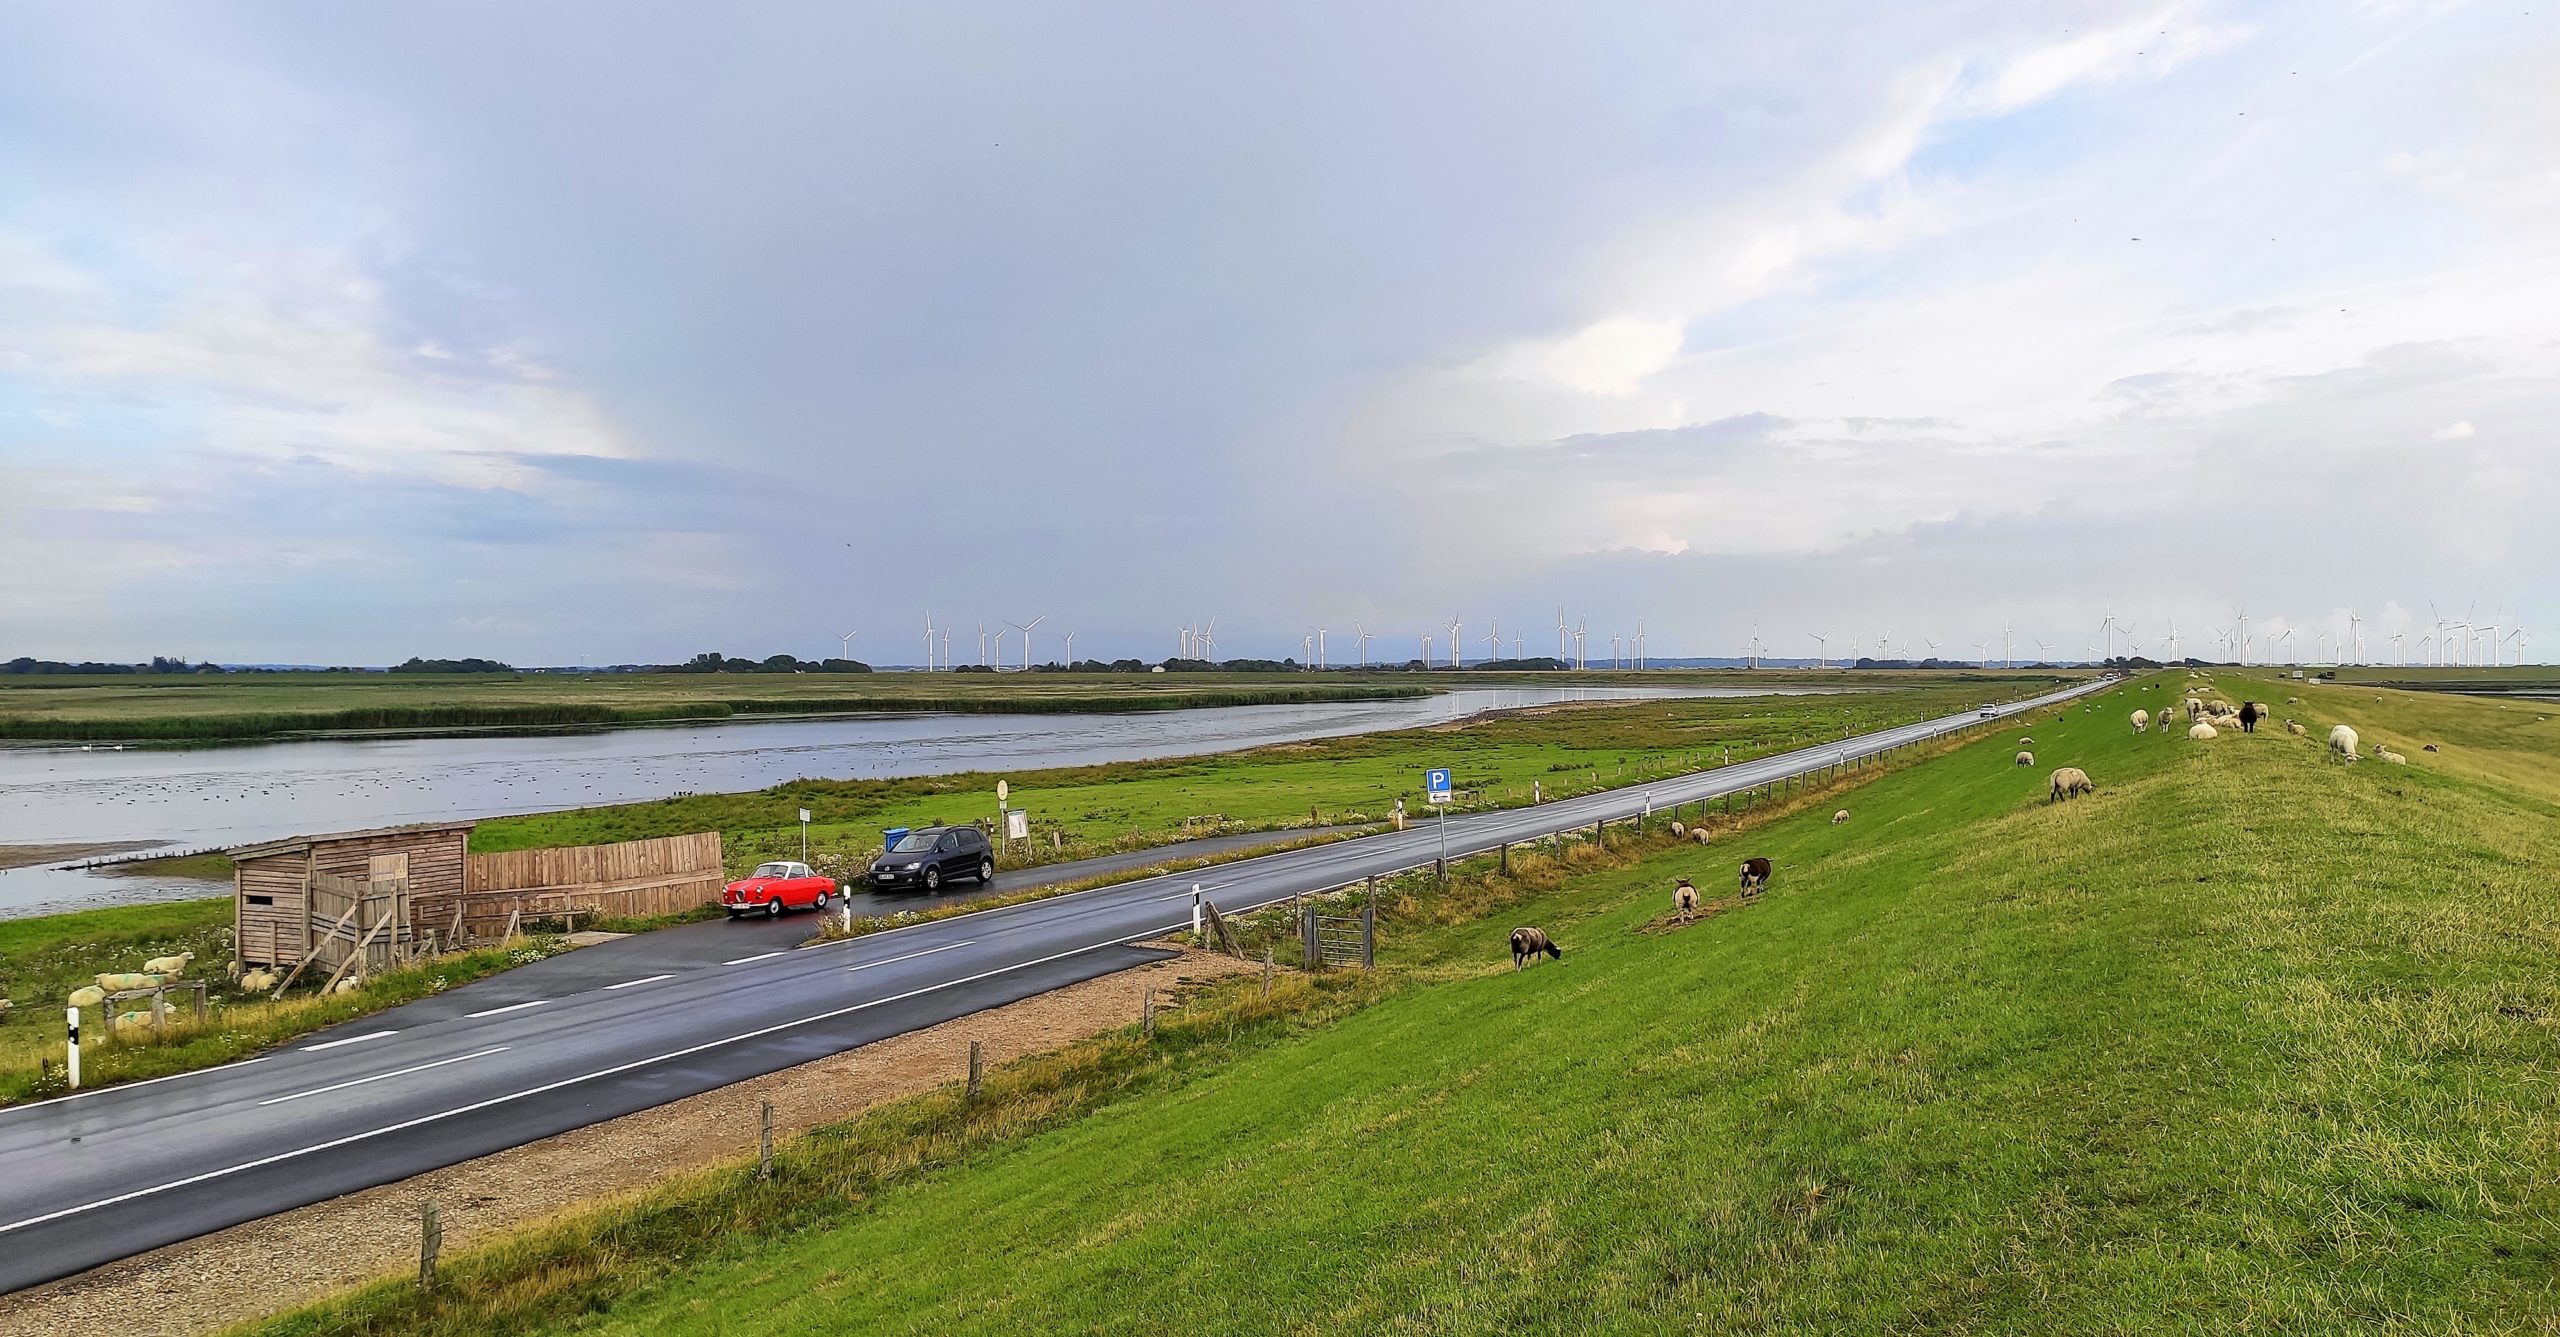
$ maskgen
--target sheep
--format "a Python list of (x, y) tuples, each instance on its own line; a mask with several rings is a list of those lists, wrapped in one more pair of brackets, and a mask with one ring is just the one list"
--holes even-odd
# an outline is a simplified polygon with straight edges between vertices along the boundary
[(2289, 733), (2298, 737), (2307, 737), (2307, 728), (2298, 721), (2287, 720), (2286, 726)]
[(2423, 745), (2422, 750), (2429, 753), (2437, 753), (2439, 749), (2438, 745), (2432, 743)]
[(2031, 746), (2035, 740), (2030, 736), (2022, 736), (2018, 741), (2018, 746), (2023, 747)]
[(145, 962), (143, 968), (144, 972), (173, 977), (182, 975), (194, 958), (194, 953), (189, 951), (172, 956), (154, 958)]
[(1686, 925), (1695, 922), (1700, 897), (1688, 876), (1680, 876), (1674, 889), (1674, 911), (1677, 922)]
[(1533, 927), (1520, 927), (1512, 931), (1510, 939), (1515, 971), (1523, 968), (1526, 963), (1542, 953), (1553, 959), (1560, 960), (1562, 952), (1541, 929)]
[(1706, 827), (1700, 826), (1691, 829), (1691, 837), (1698, 845), (1705, 845), (1710, 843), (1710, 834)]
[(251, 993), (264, 993), (272, 991), (278, 985), (278, 977), (273, 971), (261, 968), (246, 971), (239, 980), (239, 986), (243, 991)]
[(2193, 741), (2208, 741), (2218, 737), (2218, 732), (2212, 724), (2199, 720), (2189, 728), (2187, 735)]
[(102, 990), (115, 991), (157, 987), (163, 980), (158, 974), (123, 972), (101, 973), (93, 978), (95, 983)]
[(1833, 825), (1844, 824), (1850, 819), (1849, 810), (1843, 809), (1835, 812), (1832, 821)]
[(127, 1011), (118, 1014), (115, 1021), (116, 1027), (146, 1025), (152, 1022), (152, 1014), (147, 1011)]
[(73, 991), (67, 998), (68, 1005), (75, 1008), (84, 1008), (103, 1004), (106, 990), (95, 986), (87, 986)]
[(359, 989), (363, 982), (359, 976), (351, 975), (338, 982), (331, 992), (341, 994), (352, 993)]
[(2265, 713), (2256, 701), (2244, 701), (2238, 712), (2238, 717), (2245, 733), (2253, 733), (2258, 721)]
[(1768, 885), (1773, 871), (1773, 865), (1767, 857), (1755, 856), (1743, 861), (1740, 866), (1740, 894), (1746, 899), (1754, 898)]
[(1676, 839), (1685, 839), (1687, 835), (1687, 829), (1684, 823), (1674, 820), (1671, 824), (1670, 829), (1672, 836)]
[(2200, 698), (2190, 695), (2183, 700), (2183, 707), (2190, 717), (2194, 716), (2204, 709), (2204, 701)]
[(2028, 767), (2035, 764), (2035, 755), (2030, 751), (2022, 751), (2016, 752), (2014, 764), (2020, 767)]
[(2349, 763), (2359, 760), (2360, 741), (2357, 731), (2350, 726), (2342, 723), (2333, 727), (2328, 737), (2329, 754)]
[(2058, 802), (2080, 794), (2094, 793), (2095, 785), (2085, 771), (2075, 767), (2063, 767), (2052, 772), (2049, 778), (2049, 802)]
[(2407, 764), (2407, 759), (2404, 754), (2391, 750), (2384, 746), (2377, 744), (2375, 756), (2388, 764), (2401, 765)]
[(2130, 718), (2133, 731), (2139, 734), (2148, 731), (2150, 724), (2150, 716), (2147, 710), (2138, 709), (2133, 711)]

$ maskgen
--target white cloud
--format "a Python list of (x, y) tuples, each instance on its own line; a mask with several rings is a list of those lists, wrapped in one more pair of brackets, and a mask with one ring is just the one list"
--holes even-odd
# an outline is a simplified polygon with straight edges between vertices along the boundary
[(1649, 377), (1670, 364), (1680, 350), (1684, 330), (1679, 322), (1612, 316), (1555, 341), (1522, 343), (1495, 354), (1481, 365), (1481, 374), (1539, 378), (1586, 395), (1622, 396), (1633, 392)]
[(2436, 440), (2459, 440), (2471, 438), (2476, 433), (2473, 424), (2467, 420), (2455, 422), (2439, 428), (2429, 434)]

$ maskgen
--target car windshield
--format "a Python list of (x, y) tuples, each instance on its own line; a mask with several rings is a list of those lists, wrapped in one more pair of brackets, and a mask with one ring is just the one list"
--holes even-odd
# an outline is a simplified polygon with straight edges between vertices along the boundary
[(792, 864), (777, 862), (758, 865), (751, 876), (762, 878), (770, 878), (789, 877), (795, 875)]
[(891, 851), (895, 853), (921, 853), (933, 851), (940, 832), (921, 831), (911, 833), (901, 838)]

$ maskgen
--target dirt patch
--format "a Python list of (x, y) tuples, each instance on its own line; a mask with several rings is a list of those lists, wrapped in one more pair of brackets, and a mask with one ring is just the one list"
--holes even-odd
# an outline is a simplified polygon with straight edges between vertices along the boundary
[(990, 1065), (1050, 1050), (1136, 1020), (1143, 994), (1260, 968), (1226, 957), (1189, 951), (1176, 959), (1147, 964), (472, 1161), (235, 1227), (0, 1299), (0, 1334), (111, 1332), (127, 1337), (202, 1333), (267, 1315), (415, 1265), (417, 1201), (438, 1201), (448, 1250), (574, 1207), (646, 1188), (672, 1175), (753, 1154), (760, 1101), (774, 1101), (777, 1132), (796, 1133), (853, 1116), (875, 1104), (932, 1089), (965, 1075), (968, 1043), (979, 1039)]
[(102, 855), (126, 853), (151, 848), (151, 842), (92, 842), (84, 843), (29, 844), (0, 845), (0, 870), (28, 867)]

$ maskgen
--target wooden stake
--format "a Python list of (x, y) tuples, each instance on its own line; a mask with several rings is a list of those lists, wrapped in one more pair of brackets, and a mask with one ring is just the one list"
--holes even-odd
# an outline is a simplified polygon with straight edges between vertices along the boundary
[(1155, 1010), (1154, 991), (1151, 986), (1144, 990), (1142, 997), (1142, 1031), (1146, 1037), (1151, 1038), (1155, 1028)]
[(1273, 973), (1273, 950), (1266, 946), (1261, 973), (1261, 992), (1263, 997), (1268, 998), (1272, 989)]
[(761, 1118), (759, 1180), (768, 1180), (772, 1179), (774, 1103), (770, 1100), (761, 1101)]
[(419, 1209), (421, 1240), (418, 1283), (421, 1290), (432, 1290), (435, 1286), (437, 1265), (440, 1252), (442, 1232), (438, 1205), (432, 1199), (420, 1202)]

